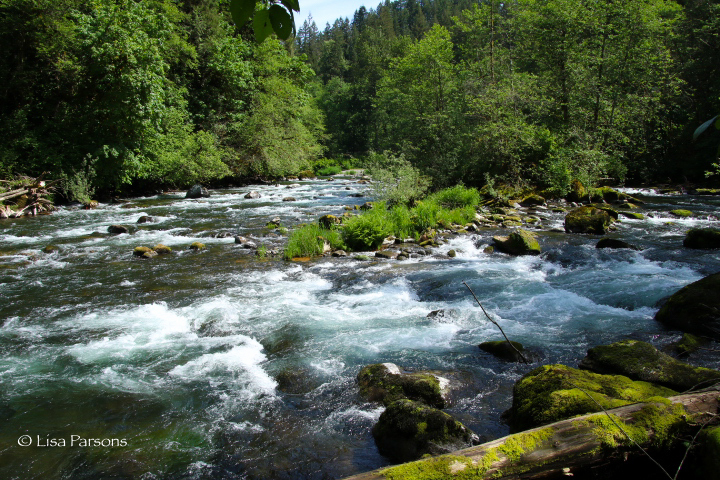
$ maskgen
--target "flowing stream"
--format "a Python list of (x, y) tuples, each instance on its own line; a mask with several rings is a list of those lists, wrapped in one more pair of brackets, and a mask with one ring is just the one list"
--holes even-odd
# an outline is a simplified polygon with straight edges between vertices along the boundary
[[(383, 408), (359, 398), (355, 378), (362, 365), (389, 361), (411, 370), (429, 369), (455, 372), (463, 383), (448, 411), (488, 441), (509, 432), (499, 417), (511, 404), (513, 382), (542, 362), (576, 365), (590, 347), (627, 338), (649, 341), (661, 348), (679, 338), (679, 333), (666, 330), (652, 319), (661, 301), (685, 285), (720, 270), (720, 252), (683, 249), (684, 232), (692, 226), (718, 226), (720, 197), (660, 196), (648, 191), (628, 191), (645, 199), (646, 220), (623, 220), (614, 236), (642, 247), (643, 251), (595, 249), (598, 237), (551, 232), (562, 226), (564, 214), (541, 211), (542, 227), (537, 230), (544, 253), (537, 258), (482, 253), (500, 229), (453, 237), (429, 255), (404, 261), (321, 258), (306, 262), (260, 259), (222, 233), (241, 234), (271, 249), (282, 247), (282, 237), (264, 226), (275, 216), (288, 228), (366, 202), (364, 187), (350, 178), (213, 191), (209, 199), (185, 200), (183, 194), (161, 195), (88, 210), (65, 208), (50, 216), (0, 221), (0, 478), (116, 479), (335, 479), (390, 464), (375, 448), (370, 430)], [(478, 349), (477, 343), (501, 338), (461, 283), (466, 280), (509, 336), (534, 351), (539, 360), (531, 366), (504, 363)], [(144, 261), (132, 256), (134, 246), (172, 246), (174, 253)], [(690, 362), (720, 368), (720, 355), (705, 351), (691, 357)], [(694, 219), (674, 219), (668, 211), (683, 207), (698, 214)], [(108, 235), (108, 225), (133, 225), (133, 234)], [(186, 249), (194, 240), (206, 243), (207, 250), (195, 252)], [(143, 215), (153, 216), (155, 223), (135, 224)], [(47, 244), (59, 246), (59, 253), (42, 253)], [(249, 190), (258, 190), (261, 199), (244, 199)], [(444, 315), (427, 317), (434, 310), (444, 310)]]

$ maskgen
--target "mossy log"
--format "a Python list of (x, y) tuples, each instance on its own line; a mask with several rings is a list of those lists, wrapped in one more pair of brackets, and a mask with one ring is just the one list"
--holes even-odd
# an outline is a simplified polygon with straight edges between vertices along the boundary
[[(662, 401), (633, 404), (609, 410), (605, 413), (593, 413), (557, 422), (452, 453), (352, 476), (345, 480), (418, 480), (436, 478), (488, 479), (518, 479), (553, 478), (605, 464), (614, 459), (624, 461), (630, 456), (644, 456), (637, 446), (631, 443), (607, 415), (612, 415), (612, 419), (643, 448), (668, 448), (679, 433), (692, 430), (699, 423), (715, 421), (719, 406), (720, 386), (700, 392), (675, 396)], [(648, 460), (649, 468), (657, 468)]]

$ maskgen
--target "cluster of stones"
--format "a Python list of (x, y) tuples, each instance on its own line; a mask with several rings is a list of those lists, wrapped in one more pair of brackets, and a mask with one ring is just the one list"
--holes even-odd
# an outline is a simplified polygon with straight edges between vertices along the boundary
[(479, 443), (479, 437), (450, 415), (440, 410), (449, 405), (447, 396), (449, 381), (436, 372), (406, 372), (393, 363), (384, 363), (365, 366), (357, 376), (361, 396), (369, 401), (381, 403), (387, 407), (371, 431), (380, 452), (395, 461), (407, 461), (416, 459), (428, 454), (433, 455), (446, 453)]

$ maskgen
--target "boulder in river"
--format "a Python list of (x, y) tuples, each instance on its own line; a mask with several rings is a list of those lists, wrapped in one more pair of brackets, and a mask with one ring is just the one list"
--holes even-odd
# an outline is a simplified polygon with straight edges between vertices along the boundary
[(671, 328), (720, 340), (720, 294), (720, 272), (708, 276), (683, 288), (671, 296), (657, 313), (654, 318)]
[(342, 219), (334, 215), (327, 214), (329, 215), (323, 215), (318, 221), (321, 228), (330, 229), (337, 225), (341, 224)]
[(605, 234), (608, 228), (616, 220), (617, 214), (613, 219), (613, 215), (606, 209), (599, 208), (595, 206), (583, 206), (570, 211), (565, 218), (565, 232), (572, 233)]
[(52, 245), (47, 245), (43, 250), (43, 252), (47, 254), (51, 254), (56, 253), (60, 251), (60, 248), (56, 246)]
[(151, 223), (155, 222), (154, 221), (153, 217), (149, 216), (142, 216), (138, 219), (137, 224)]
[(378, 422), (372, 429), (372, 433), (380, 453), (396, 461), (404, 462), (417, 459), (426, 454), (435, 455), (447, 453), (479, 443), (479, 437), (450, 415), (439, 410), (421, 403), (406, 399), (401, 399), (389, 405), (387, 409), (382, 413)]
[(714, 228), (694, 228), (687, 232), (686, 237), (683, 242), (683, 244), (686, 248), (699, 249), (715, 249), (720, 248), (720, 229)]
[(603, 238), (597, 243), (596, 248), (599, 249), (603, 249), (607, 248), (612, 249), (623, 249), (642, 250), (638, 247), (618, 239), (608, 238)]
[(542, 196), (536, 194), (532, 194), (524, 198), (520, 203), (521, 206), (526, 207), (545, 205), (546, 201)]
[(360, 395), (370, 401), (377, 401), (387, 405), (397, 400), (405, 398), (421, 402), (437, 408), (444, 408), (447, 402), (446, 393), (442, 387), (448, 380), (428, 372), (405, 373), (396, 365), (392, 363), (381, 363), (366, 366), (358, 373), (357, 380), (360, 387)]
[(256, 191), (251, 191), (244, 196), (245, 199), (257, 199), (261, 198), (261, 195)]
[(509, 362), (524, 362), (522, 355), (518, 352), (524, 352), (524, 348), (522, 344), (518, 342), (508, 342), (504, 340), (499, 341), (492, 341), (484, 342), (478, 345), (479, 348), (484, 351), (490, 353), (496, 357)]
[(720, 371), (699, 367), (694, 367), (686, 363), (681, 362), (666, 354), (661, 352), (649, 343), (633, 340), (626, 340), (607, 345), (594, 347), (589, 350), (586, 357), (580, 362), (580, 368), (603, 374), (619, 374), (634, 380), (640, 380), (660, 385), (679, 391), (685, 391), (699, 387), (706, 387), (720, 380)]
[(375, 253), (375, 257), (388, 259), (392, 260), (397, 259), (400, 254), (400, 252), (391, 250), (383, 250)]
[(154, 257), (158, 255), (158, 253), (151, 249), (147, 247), (141, 247), (136, 247), (133, 252), (133, 255), (142, 258), (150, 258)]
[(541, 252), (541, 248), (535, 235), (525, 230), (519, 229), (506, 237), (501, 237), (499, 236), (493, 237), (494, 247), (503, 252), (513, 255), (539, 255)]
[(295, 197), (286, 197), (281, 201), (286, 202), (293, 202), (297, 201)]
[(684, 209), (675, 209), (677, 210), (673, 210), (669, 213), (678, 218), (689, 218), (694, 216), (694, 212)]
[(204, 244), (200, 242), (193, 242), (188, 249), (196, 251), (203, 250), (206, 248), (205, 244)]
[(126, 226), (122, 225), (112, 225), (108, 227), (108, 233), (117, 235), (118, 234), (128, 234), (130, 229)]
[(670, 345), (672, 349), (679, 357), (683, 357), (695, 352), (705, 345), (709, 343), (709, 339), (701, 337), (685, 332), (680, 340)]
[(622, 211), (618, 213), (626, 218), (630, 219), (639, 220), (644, 220), (645, 218), (644, 214), (634, 212)]
[(206, 198), (211, 196), (207, 188), (203, 187), (202, 185), (196, 184), (191, 187), (187, 192), (185, 198), (187, 199), (191, 199)]
[(527, 374), (514, 385), (513, 404), (507, 415), (512, 431), (522, 431), (577, 415), (601, 411), (600, 405), (605, 409), (615, 408), (620, 406), (644, 401), (656, 397), (667, 397), (677, 394), (673, 390), (641, 381), (634, 381), (622, 375), (604, 375), (557, 364), (538, 367)]
[(152, 248), (157, 254), (161, 255), (168, 254), (172, 252), (171, 248), (162, 244), (159, 244)]

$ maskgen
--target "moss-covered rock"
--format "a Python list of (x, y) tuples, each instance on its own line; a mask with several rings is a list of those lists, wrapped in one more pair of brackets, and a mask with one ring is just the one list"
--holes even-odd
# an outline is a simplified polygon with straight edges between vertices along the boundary
[(148, 247), (140, 246), (135, 248), (133, 251), (133, 255), (139, 257), (143, 257), (145, 253), (147, 253), (153, 251), (153, 250)]
[(709, 479), (717, 479), (720, 474), (720, 426), (715, 426), (702, 431), (698, 436), (698, 443), (700, 447), (697, 452), (697, 460), (693, 462), (694, 478)]
[(427, 454), (437, 455), (468, 447), (479, 442), (479, 438), (471, 431), (461, 423), (448, 414), (418, 402), (404, 399), (392, 403), (381, 415), (379, 421), (372, 429), (372, 433), (380, 453), (396, 461), (408, 461), (417, 459)]
[(640, 381), (634, 381), (624, 376), (616, 375), (602, 375), (561, 365), (546, 365), (534, 369), (515, 384), (513, 402), (508, 418), (512, 431), (519, 431), (550, 423), (578, 415), (600, 411), (599, 403), (605, 410), (629, 404), (644, 401), (654, 397), (667, 397), (677, 393), (672, 390)]
[(679, 391), (685, 391), (700, 386), (708, 386), (713, 383), (720, 380), (720, 371), (697, 367), (681, 362), (666, 354), (661, 352), (649, 343), (633, 340), (626, 340), (608, 345), (595, 347), (589, 350), (587, 355), (580, 363), (579, 367), (603, 374), (620, 374), (634, 380), (640, 380), (660, 385)]
[(644, 220), (645, 216), (643, 214), (632, 212), (623, 211), (619, 212), (622, 216), (629, 219), (640, 220)]
[(596, 248), (599, 249), (603, 249), (607, 248), (612, 249), (623, 249), (642, 250), (638, 247), (618, 239), (608, 238), (603, 238), (597, 243)]
[(489, 353), (503, 360), (511, 362), (522, 362), (523, 358), (517, 351), (524, 352), (524, 348), (522, 344), (518, 342), (512, 342), (512, 347), (505, 339), (500, 341), (494, 341), (484, 342), (478, 345), (480, 349)]
[(542, 196), (533, 194), (524, 198), (520, 203), (522, 206), (527, 207), (532, 206), (545, 205), (546, 201)]
[(694, 192), (698, 195), (720, 195), (720, 189), (700, 188), (698, 189)]
[(152, 248), (157, 254), (161, 255), (168, 254), (172, 252), (172, 250), (170, 247), (160, 244), (159, 244)]
[(573, 210), (568, 213), (565, 218), (565, 231), (569, 233), (605, 234), (608, 228), (616, 219), (606, 209), (602, 209), (594, 206), (584, 206)]
[(525, 230), (520, 229), (510, 234), (508, 237), (493, 237), (494, 246), (499, 250), (506, 253), (514, 255), (539, 255), (541, 252), (541, 248), (535, 235)]
[(677, 210), (673, 210), (669, 213), (678, 218), (689, 218), (694, 216), (695, 214), (691, 211), (683, 209), (675, 209)]
[(695, 352), (705, 345), (709, 343), (709, 340), (689, 333), (684, 333), (681, 339), (671, 345), (672, 350), (679, 356), (683, 357)]
[(720, 229), (712, 228), (697, 228), (689, 230), (682, 244), (687, 248), (698, 249), (715, 249), (720, 248)]
[(720, 340), (720, 294), (720, 272), (704, 278), (683, 288), (671, 296), (656, 315), (655, 319), (668, 326), (679, 330)]
[(427, 372), (405, 373), (396, 365), (391, 363), (382, 363), (366, 366), (360, 371), (357, 377), (361, 395), (368, 400), (380, 402), (386, 405), (403, 398), (419, 401), (437, 408), (444, 408), (447, 402), (442, 387), (440, 377)]
[(47, 245), (43, 250), (44, 253), (49, 254), (56, 253), (60, 251), (60, 248), (54, 245)]
[(189, 249), (191, 250), (198, 251), (203, 250), (206, 248), (205, 244), (204, 244), (200, 242), (194, 242), (190, 245)]
[(576, 179), (571, 182), (570, 188), (570, 192), (566, 197), (568, 201), (573, 202), (579, 202), (587, 198), (588, 194), (587, 190), (583, 184), (578, 180)]
[(337, 225), (342, 224), (342, 219), (336, 216), (327, 214), (319, 218), (319, 226), (326, 229), (330, 229)]

